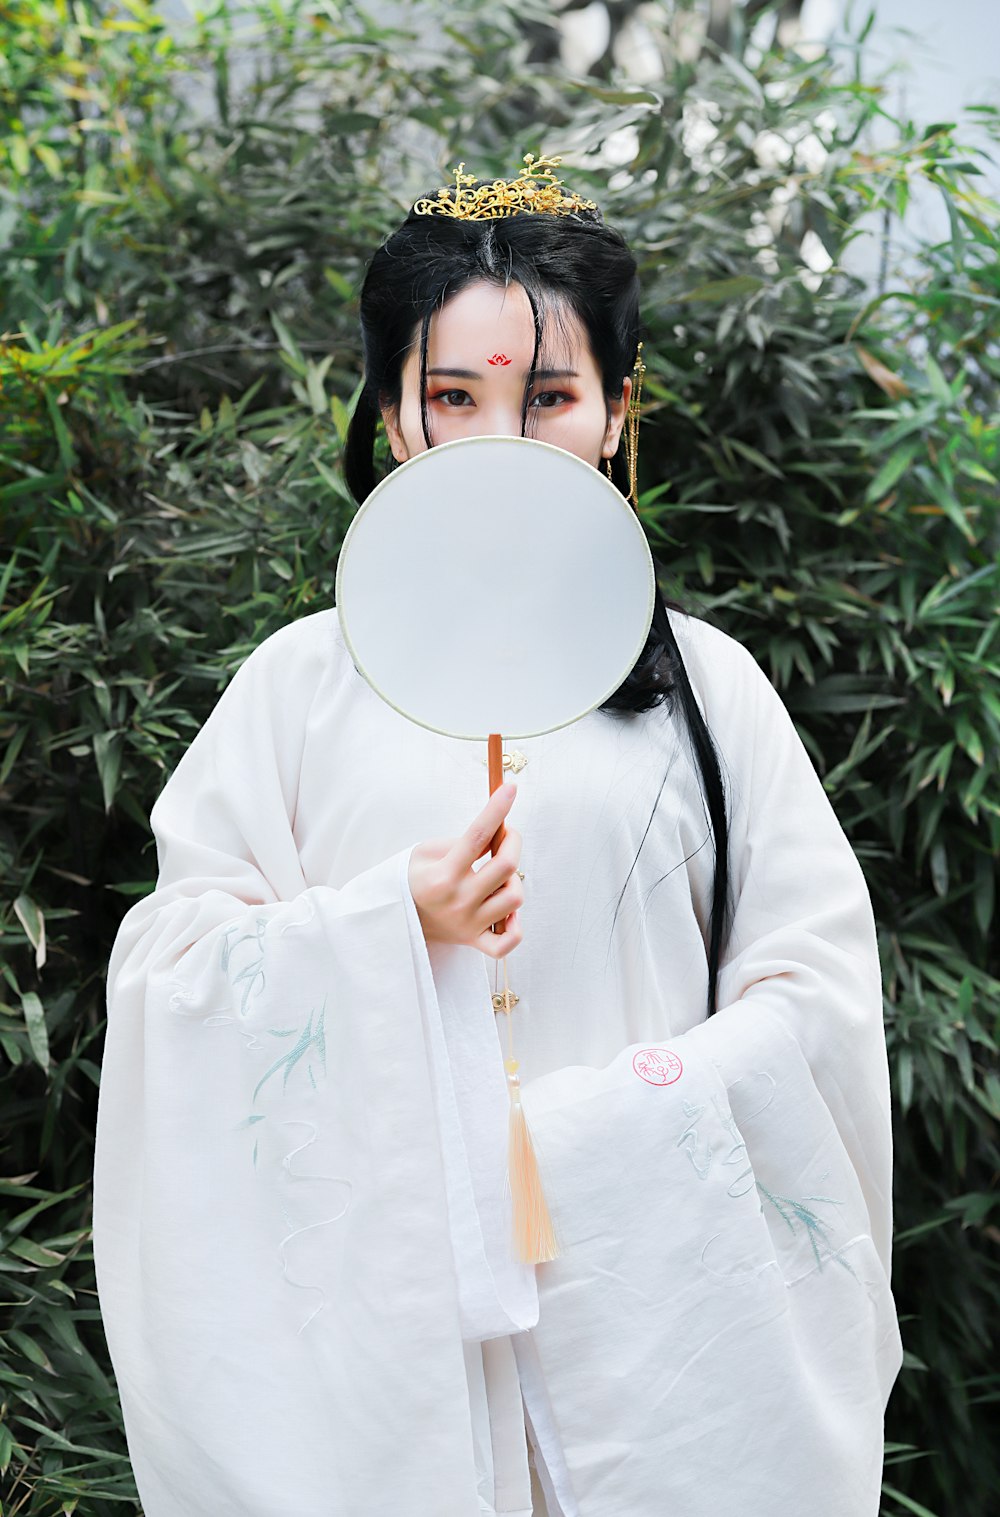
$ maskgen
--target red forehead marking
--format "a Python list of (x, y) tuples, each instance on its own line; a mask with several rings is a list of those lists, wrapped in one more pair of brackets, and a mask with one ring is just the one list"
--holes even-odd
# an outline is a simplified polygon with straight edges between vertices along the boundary
[(498, 353), (488, 358), (487, 362), (491, 365), (497, 365), (506, 366), (510, 364), (512, 360), (504, 354)]

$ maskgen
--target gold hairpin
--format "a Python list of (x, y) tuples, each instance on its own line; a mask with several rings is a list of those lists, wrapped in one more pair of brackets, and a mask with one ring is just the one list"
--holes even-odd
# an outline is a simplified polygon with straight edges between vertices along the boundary
[(455, 219), (478, 220), (503, 218), (522, 213), (567, 215), (582, 210), (597, 210), (596, 203), (567, 190), (554, 172), (561, 164), (561, 157), (536, 157), (529, 153), (524, 155), (523, 166), (514, 179), (505, 181), (498, 179), (470, 190), (477, 177), (464, 172), (464, 161), (454, 171), (454, 186), (440, 188), (435, 197), (424, 197), (414, 204), (413, 213), (419, 215), (440, 215)]

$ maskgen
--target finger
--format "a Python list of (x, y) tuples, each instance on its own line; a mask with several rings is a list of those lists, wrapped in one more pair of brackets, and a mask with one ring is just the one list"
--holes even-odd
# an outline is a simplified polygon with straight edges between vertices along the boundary
[(459, 876), (464, 875), (474, 862), (486, 852), (495, 833), (509, 811), (516, 796), (516, 786), (508, 780), (494, 792), (487, 804), (462, 835), (457, 838), (449, 856), (449, 862)]
[(484, 954), (493, 959), (503, 958), (522, 942), (522, 929), (519, 915), (515, 913), (508, 918), (503, 933), (494, 933), (488, 930), (479, 937), (476, 944)]
[(476, 912), (473, 920), (474, 930), (478, 933), (488, 929), (492, 925), (503, 923), (507, 917), (524, 905), (524, 892), (520, 882), (515, 875), (513, 880), (490, 896)]
[(415, 845), (412, 853), (423, 862), (434, 862), (445, 859), (454, 844), (454, 836), (429, 839)]
[(478, 904), (500, 887), (516, 872), (520, 858), (522, 841), (520, 832), (513, 828), (508, 828), (505, 840), (495, 856), (485, 861), (479, 869), (471, 873), (474, 903)]

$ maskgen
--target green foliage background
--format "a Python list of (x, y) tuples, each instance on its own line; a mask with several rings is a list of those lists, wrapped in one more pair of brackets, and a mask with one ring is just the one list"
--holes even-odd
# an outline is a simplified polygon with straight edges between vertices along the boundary
[[(642, 265), (650, 367), (641, 450), (642, 513), (668, 589), (749, 645), (789, 705), (869, 879), (879, 923), (896, 1118), (896, 1291), (908, 1357), (889, 1409), (884, 1512), (986, 1517), (1000, 1502), (1000, 1478), (987, 1429), (1000, 1384), (989, 1345), (999, 1297), (996, 1249), (998, 967), (995, 894), (1000, 836), (998, 413), (1000, 274), (997, 208), (976, 193), (977, 157), (962, 150), (960, 126), (885, 121), (882, 91), (847, 60), (713, 48), (691, 63), (669, 55), (656, 91), (534, 64), (521, 3), (400, 4), (390, 27), (351, 3), (258, 3), (256, 32), (239, 34), (220, 3), (179, 42), (144, 0), (0, 2), (0, 1148), (0, 1488), (3, 1513), (109, 1512), (137, 1507), (97, 1306), (89, 1234), (89, 1184), (108, 953), (123, 910), (156, 876), (147, 816), (160, 787), (243, 656), (279, 624), (330, 603), (337, 552), (352, 511), (338, 461), (360, 369), (355, 298), (364, 260), (412, 199), (459, 161), (508, 177), (526, 150), (593, 152), (621, 127), (634, 127), (630, 161), (617, 173), (565, 170), (629, 236)], [(848, 244), (884, 223), (905, 228), (912, 183), (932, 184), (948, 205), (951, 233), (876, 297), (839, 267)], [(799, 156), (768, 170), (755, 150), (763, 130), (778, 132)], [(800, 253), (807, 230), (821, 238), (834, 267), (812, 279)]]

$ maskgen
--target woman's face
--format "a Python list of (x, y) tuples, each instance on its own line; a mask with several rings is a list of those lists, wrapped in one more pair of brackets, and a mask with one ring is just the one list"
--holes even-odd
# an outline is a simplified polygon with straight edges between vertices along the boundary
[[(535, 329), (531, 306), (523, 287), (513, 284), (505, 288), (480, 280), (453, 296), (431, 319), (428, 336), (427, 414), (433, 444), (479, 435), (521, 435), (524, 391), (534, 355)], [(546, 321), (544, 349), (528, 400), (526, 433), (578, 456), (597, 468), (616, 452), (631, 390), (631, 378), (625, 377), (622, 399), (606, 401), (600, 373), (580, 319), (569, 308)], [(401, 401), (398, 410), (383, 410), (392, 454), (399, 463), (427, 449), (421, 423), (419, 341), (415, 341), (403, 364)]]

